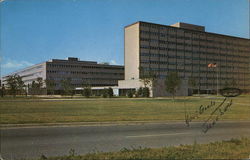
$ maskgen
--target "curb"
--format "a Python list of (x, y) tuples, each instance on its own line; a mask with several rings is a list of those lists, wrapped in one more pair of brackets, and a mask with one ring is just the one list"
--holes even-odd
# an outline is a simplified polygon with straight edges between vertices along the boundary
[[(172, 120), (174, 121), (127, 121), (109, 122), (85, 122), (67, 123), (52, 123), (28, 124), (8, 124), (0, 125), (0, 129), (12, 129), (31, 128), (40, 128), (57, 127), (68, 127), (87, 126), (108, 126), (127, 125), (135, 125), (154, 124), (167, 124), (171, 123), (180, 124), (181, 123), (185, 124), (185, 121), (183, 120), (177, 121)], [(246, 122), (246, 123), (250, 122), (250, 121), (240, 120), (236, 121), (225, 120), (219, 122), (229, 123)], [(203, 123), (203, 121), (195, 121), (191, 123)]]
[(52, 127), (66, 127), (83, 126), (107, 126), (124, 125), (136, 125), (151, 124), (155, 124), (172, 123), (181, 123), (185, 122), (182, 120), (178, 121), (174, 120), (176, 121), (126, 121), (108, 122), (83, 122), (65, 123), (43, 123), (25, 124), (6, 124), (0, 125), (0, 129), (21, 128), (35, 128)]

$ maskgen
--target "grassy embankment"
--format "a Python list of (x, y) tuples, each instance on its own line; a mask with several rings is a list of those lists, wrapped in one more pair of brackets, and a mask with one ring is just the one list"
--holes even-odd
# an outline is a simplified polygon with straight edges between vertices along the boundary
[(98, 160), (148, 160), (183, 159), (245, 159), (249, 158), (250, 154), (250, 139), (244, 138), (239, 139), (232, 139), (228, 141), (216, 142), (205, 144), (182, 145), (174, 147), (169, 147), (150, 149), (151, 148), (137, 149), (131, 149), (133, 150), (125, 149), (120, 150), (122, 151), (116, 152), (98, 153), (94, 153), (83, 155), (78, 155), (71, 150), (67, 156), (56, 157), (52, 157), (48, 158), (44, 156), (41, 156), (40, 160)]
[[(196, 97), (183, 97), (175, 100), (164, 98), (166, 99), (154, 99), (150, 98), (146, 99), (128, 98), (118, 98), (106, 99), (100, 98), (94, 99), (94, 98), (78, 100), (66, 101), (55, 99), (55, 101), (51, 100), (16, 98), (18, 99), (0, 99), (0, 120), (1, 124), (15, 124), (38, 123), (54, 123), (77, 122), (102, 122), (137, 121), (183, 121), (184, 119), (186, 109), (191, 115), (198, 109), (200, 105), (208, 105), (211, 100), (216, 101), (216, 107), (222, 99), (210, 99), (203, 97), (202, 98)], [(233, 104), (226, 113), (222, 116), (220, 120), (250, 120), (250, 95), (243, 95), (238, 97), (233, 98)], [(215, 105), (202, 114), (198, 120), (203, 120), (215, 109)]]

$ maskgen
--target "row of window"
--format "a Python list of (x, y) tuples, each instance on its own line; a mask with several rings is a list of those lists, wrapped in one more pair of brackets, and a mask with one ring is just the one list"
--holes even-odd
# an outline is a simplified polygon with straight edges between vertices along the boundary
[(124, 68), (122, 67), (111, 67), (97, 66), (89, 66), (75, 65), (68, 65), (54, 64), (48, 64), (49, 67), (53, 67), (64, 68), (83, 68), (87, 69), (85, 68), (98, 69), (104, 69), (119, 70), (124, 70)]
[[(114, 86), (118, 84), (116, 83), (93, 83), (88, 85), (93, 86), (95, 87), (96, 86)], [(81, 87), (84, 85), (82, 84), (71, 84), (71, 86), (76, 87)], [(60, 84), (56, 84), (57, 87), (61, 87), (61, 85)]]
[[(182, 55), (184, 56), (174, 55), (169, 55), (166, 53), (167, 54), (163, 54), (147, 53), (143, 52), (139, 55), (143, 56), (158, 57), (172, 58), (176, 58), (183, 59), (185, 56), (185, 59), (192, 59), (192, 57), (190, 56), (186, 56)], [(226, 59), (233, 58), (250, 58), (250, 57), (240, 56), (235, 55), (219, 54), (219, 55), (215, 53), (209, 53), (210, 55), (208, 56), (220, 56), (218, 55), (223, 56), (228, 58)], [(209, 54), (196, 52), (191, 52), (193, 55), (196, 54), (201, 54), (199, 55), (206, 54), (202, 56), (206, 56)], [(240, 59), (245, 61), (242, 62), (247, 61), (247, 59), (246, 59)], [(190, 53), (190, 52), (186, 52), (189, 53)], [(192, 56), (194, 57), (196, 56)], [(196, 58), (198, 58), (197, 56)], [(201, 56), (200, 58), (202, 58)]]
[(82, 80), (87, 81), (91, 81), (89, 82), (97, 80), (98, 81), (103, 81), (101, 80), (105, 81), (103, 80), (108, 81), (106, 80), (111, 81), (117, 81), (122, 79), (118, 78), (106, 78), (101, 77), (97, 78), (82, 78)]
[[(212, 40), (210, 40), (214, 37), (208, 37), (205, 35), (196, 35), (196, 37), (192, 37), (182, 36), (175, 34), (168, 34), (160, 32), (156, 32), (152, 31), (141, 30), (140, 33), (142, 34), (158, 36), (163, 37), (168, 37), (181, 39), (190, 40), (200, 41), (213, 43), (229, 45), (235, 45), (242, 47), (247, 47), (248, 49), (249, 45), (247, 44), (242, 44), (246, 42), (239, 43), (239, 41), (236, 45), (235, 43), (236, 38), (232, 39), (229, 40), (229, 39)], [(202, 36), (198, 38), (197, 36)], [(200, 38), (202, 37), (207, 37), (205, 38)]]
[(75, 74), (85, 74), (100, 75), (111, 75), (120, 76), (125, 74), (123, 73), (116, 73), (102, 72), (90, 72), (76, 71), (59, 71), (51, 70), (47, 70), (47, 73), (51, 73), (64, 75)]
[[(174, 72), (178, 71), (176, 72), (192, 73), (205, 73), (209, 74), (213, 73), (212, 74), (216, 73), (216, 71), (210, 70), (194, 70), (190, 71), (192, 70), (180, 69), (164, 68), (150, 68), (144, 67), (145, 72), (146, 71), (161, 72)], [(218, 73), (223, 74), (231, 74), (235, 73), (240, 74), (250, 75), (250, 73), (248, 72), (232, 71), (221, 71)]]
[[(184, 52), (188, 52), (192, 53), (193, 52), (193, 48), (189, 48), (181, 49), (174, 47), (176, 48), (162, 47), (158, 47), (146, 45), (140, 45), (140, 48), (145, 49), (157, 50), (170, 51), (177, 51)], [(214, 53), (214, 51), (207, 50), (205, 51), (201, 51), (201, 50), (198, 52), (202, 53), (206, 53), (211, 54), (209, 53)], [(249, 52), (245, 51), (247, 52), (239, 51), (241, 52), (237, 51), (239, 53), (244, 53), (248, 54)], [(242, 57), (246, 57), (246, 58), (250, 56), (238, 55)], [(226, 50), (232, 52), (234, 51), (231, 50)], [(209, 49), (208, 47), (207, 49)]]
[[(183, 63), (179, 63), (171, 61), (152, 61), (154, 60), (147, 61), (143, 61), (142, 59), (141, 64), (153, 64), (166, 65), (170, 65), (185, 66), (190, 67), (188, 66), (193, 66), (202, 68), (203, 67), (207, 68), (207, 64), (201, 64), (187, 63), (181, 62)], [(244, 70), (248, 70), (249, 69), (248, 65), (247, 67), (235, 66), (221, 65), (220, 64), (219, 69), (227, 68), (225, 69), (236, 70), (240, 70), (240, 69)]]
[[(181, 45), (183, 47), (196, 47), (198, 48), (213, 49), (225, 51), (241, 52), (249, 52), (249, 48), (243, 49), (237, 48), (239, 49), (232, 48), (231, 49), (232, 45), (230, 48), (216, 47), (213, 45), (214, 46), (205, 45), (199, 44), (201, 45), (194, 44), (190, 44), (183, 42), (173, 42), (161, 40), (152, 39), (144, 38), (140, 38), (141, 41), (155, 43), (153, 42), (161, 44), (177, 45)], [(231, 45), (226, 45), (229, 46)], [(233, 46), (234, 47), (235, 47), (237, 46)]]
[[(200, 86), (214, 86), (215, 88), (216, 83), (200, 83)], [(250, 86), (250, 84), (237, 84), (237, 86), (241, 86), (243, 87), (246, 86), (244, 87)], [(226, 84), (225, 83), (219, 83), (221, 87), (222, 86)]]
[[(101, 81), (99, 80), (103, 81), (101, 80), (117, 81), (121, 79), (119, 78), (108, 78), (98, 77), (92, 78), (94, 77), (90, 78), (70, 78), (71, 81), (84, 81), (89, 80), (87, 81), (92, 80), (90, 81), (96, 80)], [(55, 78), (50, 78), (50, 80), (60, 81), (63, 80), (67, 80), (67, 78), (53, 77)]]
[[(216, 85), (216, 82), (217, 78), (211, 77), (206, 77), (200, 80), (201, 81), (213, 81), (212, 83), (206, 82), (208, 83), (204, 82), (206, 83), (202, 82), (204, 83), (201, 82), (198, 84), (202, 85), (207, 84), (212, 85)], [(239, 80), (241, 84), (238, 85), (247, 86), (249, 85), (250, 87), (250, 84), (248, 80), (250, 80), (250, 79), (236, 79), (239, 83)], [(220, 81), (228, 81), (232, 80), (232, 78), (220, 78)], [(159, 77), (160, 79), (164, 79), (168, 76), (166, 75), (160, 75)], [(179, 79), (184, 79), (187, 77), (182, 76), (178, 76), (181, 78)], [(224, 85), (226, 83), (220, 82), (219, 83), (220, 85)], [(245, 84), (242, 84), (243, 83)]]
[[(193, 60), (208, 61), (215, 62), (219, 62), (230, 63), (234, 63), (249, 64), (250, 62), (248, 61), (247, 60), (247, 59), (236, 60), (232, 60), (228, 59), (227, 60), (214, 58), (210, 58), (206, 57), (208, 58), (197, 57), (185, 56), (186, 57), (182, 56), (173, 56), (171, 55), (157, 54), (141, 53), (141, 56), (146, 57), (157, 57), (161, 58), (159, 57), (172, 58), (180, 59)], [(160, 61), (155, 61), (156, 65), (157, 63), (158, 62), (160, 63)], [(243, 60), (245, 61), (242, 61)]]
[[(246, 82), (250, 84), (250, 81), (247, 80), (250, 80), (250, 78), (238, 78), (234, 77), (236, 78), (232, 77), (221, 77), (220, 75), (219, 82), (220, 84), (222, 80), (223, 81), (229, 81), (233, 79), (235, 79), (237, 81), (242, 81), (246, 83)], [(202, 84), (202, 81), (212, 81), (210, 80), (214, 81), (215, 84), (217, 80), (217, 77), (216, 76), (212, 77), (203, 77), (191, 76), (198, 81), (200, 81)], [(161, 78), (165, 78), (168, 76), (166, 75), (160, 75)], [(187, 77), (185, 77), (181, 76), (185, 79), (187, 79)]]

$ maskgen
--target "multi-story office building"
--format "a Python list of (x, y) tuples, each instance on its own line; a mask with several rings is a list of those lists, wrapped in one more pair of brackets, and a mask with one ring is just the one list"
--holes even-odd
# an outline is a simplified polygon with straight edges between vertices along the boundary
[[(153, 96), (164, 96), (169, 94), (165, 90), (165, 85), (164, 81), (170, 72), (177, 72), (182, 81), (182, 84), (178, 93), (180, 95), (187, 95), (189, 86), (188, 81), (191, 77), (196, 81), (197, 85), (196, 89), (202, 93), (215, 92), (219, 89), (223, 88), (227, 83), (229, 84), (233, 81), (235, 86), (245, 91), (250, 91), (250, 40), (248, 39), (213, 33), (206, 32), (204, 26), (200, 26), (183, 23), (177, 23), (171, 26), (142, 22), (137, 22), (125, 27), (125, 81), (119, 81), (119, 86), (122, 88), (129, 88), (128, 86), (135, 88), (142, 86), (140, 81), (141, 75), (139, 68), (143, 68), (143, 70), (153, 72), (157, 78), (156, 83), (152, 89)], [(217, 64), (212, 67), (208, 67), (209, 64)]]
[(53, 59), (36, 65), (31, 66), (16, 72), (10, 74), (3, 77), (3, 82), (10, 75), (16, 74), (21, 76), (25, 84), (30, 84), (34, 81), (40, 76), (43, 80), (53, 80), (55, 83), (55, 89), (60, 90), (62, 89), (61, 85), (61, 81), (70, 78), (72, 84), (71, 84), (74, 88), (78, 87), (82, 87), (84, 85), (89, 85), (93, 87), (102, 86), (118, 86), (118, 80), (124, 79), (124, 68), (123, 66), (104, 64), (98, 64), (97, 62), (89, 61), (81, 61), (76, 58), (69, 57), (68, 60)]
[[(182, 83), (176, 95), (188, 95), (189, 89), (194, 87), (188, 85), (189, 79), (195, 79), (197, 84), (195, 88), (196, 92), (205, 93), (215, 92), (220, 89), (231, 83), (236, 87), (248, 92), (250, 91), (250, 40), (248, 39), (213, 33), (206, 32), (204, 26), (195, 25), (183, 23), (177, 23), (170, 26), (156, 24), (145, 22), (137, 22), (125, 27), (124, 49), (125, 75), (124, 81), (124, 67), (104, 64), (97, 64), (97, 62), (84, 61), (80, 61), (76, 58), (70, 58), (67, 60), (59, 60), (55, 59), (23, 69), (11, 74), (17, 74), (21, 76), (26, 84), (31, 83), (39, 77), (56, 81), (56, 90), (62, 89), (60, 82), (64, 79), (71, 78), (72, 85), (76, 88), (82, 89), (83, 84), (87, 84), (99, 89), (108, 86), (116, 86), (120, 93), (126, 93), (127, 90), (136, 89), (144, 86), (141, 80), (145, 72), (152, 73), (156, 76), (155, 84), (150, 85), (151, 92), (151, 96), (165, 96), (169, 95), (166, 91), (164, 81), (170, 72), (177, 72), (181, 79)], [(141, 70), (145, 71), (142, 74)], [(6, 79), (7, 75), (2, 80)]]

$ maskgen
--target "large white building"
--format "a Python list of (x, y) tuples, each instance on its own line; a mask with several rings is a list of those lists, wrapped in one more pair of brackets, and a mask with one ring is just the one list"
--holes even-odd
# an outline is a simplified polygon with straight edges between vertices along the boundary
[[(205, 30), (206, 27), (183, 23), (177, 23), (170, 26), (138, 21), (125, 27), (124, 41), (125, 55), (125, 81), (119, 81), (119, 88), (133, 88), (137, 89), (143, 86), (141, 80), (142, 74), (139, 68), (143, 68), (144, 71), (149, 72), (153, 72), (157, 78), (155, 85), (151, 89), (151, 96), (169, 96), (165, 89), (166, 87), (164, 81), (170, 72), (177, 72), (182, 81), (181, 86), (177, 92), (177, 95), (188, 95), (188, 91), (192, 88), (188, 84), (188, 79), (193, 78), (197, 83), (196, 91), (202, 93), (215, 92), (219, 89), (223, 88), (225, 84), (235, 80), (236, 87), (244, 91), (249, 92), (250, 90), (250, 41), (249, 39), (230, 36), (207, 32)], [(216, 67), (208, 67), (208, 64), (216, 64)]]

